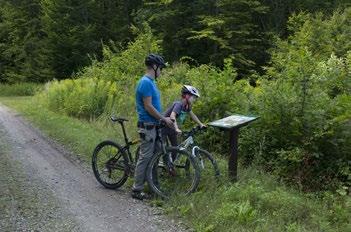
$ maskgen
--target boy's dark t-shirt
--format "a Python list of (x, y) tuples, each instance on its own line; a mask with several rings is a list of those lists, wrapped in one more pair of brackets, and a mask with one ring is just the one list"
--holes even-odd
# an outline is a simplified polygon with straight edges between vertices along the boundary
[(184, 121), (187, 114), (188, 113), (191, 111), (191, 108), (187, 109), (186, 108), (182, 103), (181, 101), (176, 101), (165, 111), (164, 116), (166, 117), (170, 117), (171, 113), (173, 112), (177, 113), (176, 114), (177, 123), (182, 124), (183, 124)]

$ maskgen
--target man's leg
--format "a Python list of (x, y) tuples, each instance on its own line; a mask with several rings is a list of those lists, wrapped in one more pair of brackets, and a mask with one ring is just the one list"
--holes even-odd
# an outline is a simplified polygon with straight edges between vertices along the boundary
[(155, 129), (149, 130), (147, 130), (143, 128), (139, 128), (139, 133), (142, 141), (140, 147), (140, 155), (136, 165), (135, 172), (135, 178), (133, 188), (132, 190), (136, 192), (137, 191), (142, 191), (144, 187), (145, 178), (146, 174), (146, 169), (154, 153), (155, 145), (156, 131)]

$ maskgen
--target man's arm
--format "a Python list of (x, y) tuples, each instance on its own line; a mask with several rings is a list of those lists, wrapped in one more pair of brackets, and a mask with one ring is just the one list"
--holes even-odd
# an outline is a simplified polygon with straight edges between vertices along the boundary
[(155, 109), (155, 108), (152, 104), (152, 97), (150, 96), (148, 97), (143, 97), (143, 102), (145, 109), (150, 115), (158, 120), (161, 120), (165, 122), (169, 127), (173, 127), (173, 121), (170, 119), (165, 117)]

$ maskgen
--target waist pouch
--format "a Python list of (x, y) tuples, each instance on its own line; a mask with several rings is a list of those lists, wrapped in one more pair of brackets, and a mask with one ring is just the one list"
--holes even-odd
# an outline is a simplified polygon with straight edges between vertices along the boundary
[(156, 128), (156, 124), (154, 123), (148, 123), (142, 122), (138, 122), (137, 125), (137, 127), (141, 128), (145, 128), (147, 130), (151, 130), (155, 128)]

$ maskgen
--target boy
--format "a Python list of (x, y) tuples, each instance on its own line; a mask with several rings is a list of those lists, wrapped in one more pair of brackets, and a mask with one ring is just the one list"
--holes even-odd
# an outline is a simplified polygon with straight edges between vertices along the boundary
[[(195, 121), (200, 127), (205, 127), (205, 126), (192, 111), (192, 107), (196, 99), (200, 97), (200, 93), (195, 87), (188, 85), (184, 85), (181, 91), (181, 101), (176, 101), (168, 108), (164, 114), (165, 117), (169, 117), (174, 123), (174, 128), (164, 127), (162, 133), (164, 138), (168, 138), (172, 146), (178, 146), (177, 138), (177, 134), (181, 134), (178, 124), (183, 124), (184, 121), (188, 113), (194, 122)], [(172, 161), (176, 158), (174, 154), (172, 154)]]

